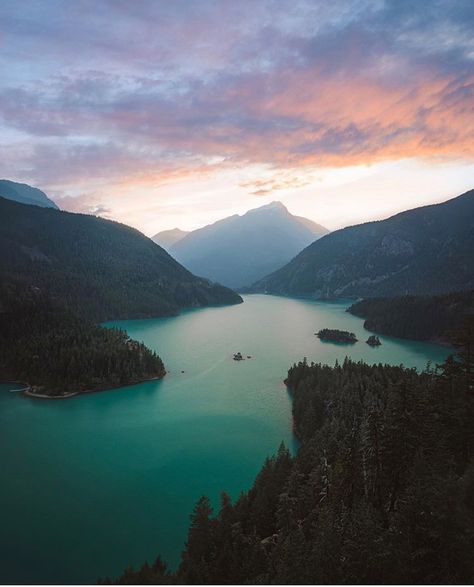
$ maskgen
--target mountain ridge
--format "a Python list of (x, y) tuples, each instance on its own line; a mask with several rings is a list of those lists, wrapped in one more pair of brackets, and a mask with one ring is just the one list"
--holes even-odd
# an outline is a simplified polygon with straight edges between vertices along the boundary
[(69, 311), (96, 321), (124, 318), (139, 318), (177, 314), (182, 308), (224, 303), (241, 303), (241, 298), (236, 293), (224, 287), (193, 275), (176, 261), (163, 249), (137, 230), (119, 223), (94, 216), (73, 213), (27, 205), (0, 198), (0, 245), (4, 254), (0, 260), (0, 304), (9, 296), (12, 289), (36, 288), (65, 303)]
[(41, 190), (24, 183), (15, 182), (10, 180), (0, 179), (0, 196), (10, 200), (25, 204), (51, 208), (59, 210), (59, 207)]
[(253, 284), (251, 290), (277, 294), (316, 297), (369, 297), (411, 294), (440, 294), (455, 290), (471, 289), (474, 284), (474, 260), (471, 252), (474, 248), (474, 189), (443, 202), (404, 211), (385, 219), (347, 227), (333, 232), (308, 246), (286, 265)]
[(194, 273), (211, 279), (233, 288), (243, 288), (265, 274), (287, 262), (305, 246), (329, 231), (310, 220), (292, 215), (281, 202), (272, 202), (266, 205), (248, 211), (241, 215), (233, 215), (193, 231), (170, 247), (170, 254)]

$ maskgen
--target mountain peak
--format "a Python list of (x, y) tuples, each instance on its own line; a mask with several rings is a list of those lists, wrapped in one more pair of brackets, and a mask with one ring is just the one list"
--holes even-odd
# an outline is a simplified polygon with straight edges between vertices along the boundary
[(375, 221), (341, 229), (313, 243), (283, 267), (256, 283), (253, 290), (288, 295), (319, 297), (378, 297), (404, 295), (440, 294), (474, 288), (474, 236), (472, 230), (474, 214), (474, 190), (445, 202), (417, 208), (399, 213), (385, 220)]
[(302, 219), (291, 214), (281, 202), (275, 201), (258, 208), (250, 210), (244, 214), (231, 216), (190, 233), (170, 248), (170, 253), (187, 268), (199, 275), (207, 277), (213, 281), (234, 287), (248, 286), (262, 276), (282, 266), (312, 242), (328, 231), (307, 219)]
[(265, 206), (269, 209), (279, 209), (287, 211), (287, 209), (285, 205), (282, 202), (278, 201), (273, 201)]
[(288, 210), (282, 202), (278, 201), (273, 201), (268, 204), (249, 210), (246, 214), (257, 212), (277, 211), (282, 212), (289, 214)]

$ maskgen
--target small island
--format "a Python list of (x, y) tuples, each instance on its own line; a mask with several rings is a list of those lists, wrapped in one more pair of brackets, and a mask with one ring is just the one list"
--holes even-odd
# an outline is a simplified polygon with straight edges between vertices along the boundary
[(233, 360), (236, 361), (241, 361), (245, 360), (241, 352), (238, 352), (233, 355)]
[(366, 343), (371, 346), (379, 346), (382, 344), (378, 336), (374, 335), (370, 335), (366, 342)]
[(356, 338), (355, 334), (351, 332), (334, 329), (329, 329), (325, 328), (320, 330), (319, 332), (315, 333), (318, 338), (323, 341), (327, 341), (341, 343), (348, 343), (352, 344), (356, 343), (358, 339)]

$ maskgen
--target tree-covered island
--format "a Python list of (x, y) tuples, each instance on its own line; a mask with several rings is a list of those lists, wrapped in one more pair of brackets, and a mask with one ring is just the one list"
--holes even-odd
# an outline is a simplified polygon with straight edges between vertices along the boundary
[(324, 328), (315, 333), (318, 338), (323, 341), (335, 342), (340, 343), (347, 343), (351, 344), (356, 343), (358, 339), (356, 337), (354, 333), (348, 331), (344, 331), (336, 329), (330, 329)]

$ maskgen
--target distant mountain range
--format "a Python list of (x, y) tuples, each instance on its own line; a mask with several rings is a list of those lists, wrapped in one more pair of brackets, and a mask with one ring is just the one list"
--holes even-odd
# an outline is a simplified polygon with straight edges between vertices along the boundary
[(177, 228), (173, 228), (175, 229), (166, 230), (158, 233), (151, 237), (154, 242), (159, 245), (166, 250), (169, 251), (170, 247), (189, 234), (189, 231), (184, 231)]
[(25, 291), (40, 293), (75, 315), (97, 321), (110, 319), (158, 316), (176, 314), (180, 308), (225, 303), (238, 303), (242, 301), (236, 293), (224, 287), (193, 275), (178, 263), (165, 251), (138, 231), (125, 225), (93, 216), (69, 213), (54, 209), (22, 204), (0, 197), (0, 308)]
[(286, 265), (253, 285), (252, 290), (277, 294), (305, 296), (318, 298), (352, 296), (369, 297), (414, 294), (439, 294), (457, 290), (473, 289), (474, 285), (474, 189), (462, 195), (441, 204), (426, 206), (401, 213), (382, 221), (371, 222), (335, 231), (310, 245)]
[(0, 182), (0, 197), (16, 201), (20, 203), (33, 205), (50, 208), (59, 209), (57, 205), (42, 191), (37, 188), (32, 187), (26, 184), (14, 182), (9, 180), (1, 179)]
[(275, 202), (252, 210), (241, 216), (234, 215), (189, 233), (180, 238), (176, 231), (167, 231), (154, 236), (155, 242), (166, 244), (170, 238), (178, 237), (177, 241), (167, 246), (170, 254), (192, 272), (233, 288), (241, 288), (249, 285), (261, 277), (283, 265), (310, 243), (328, 232), (325, 228), (308, 219), (292, 215), (281, 202)]

